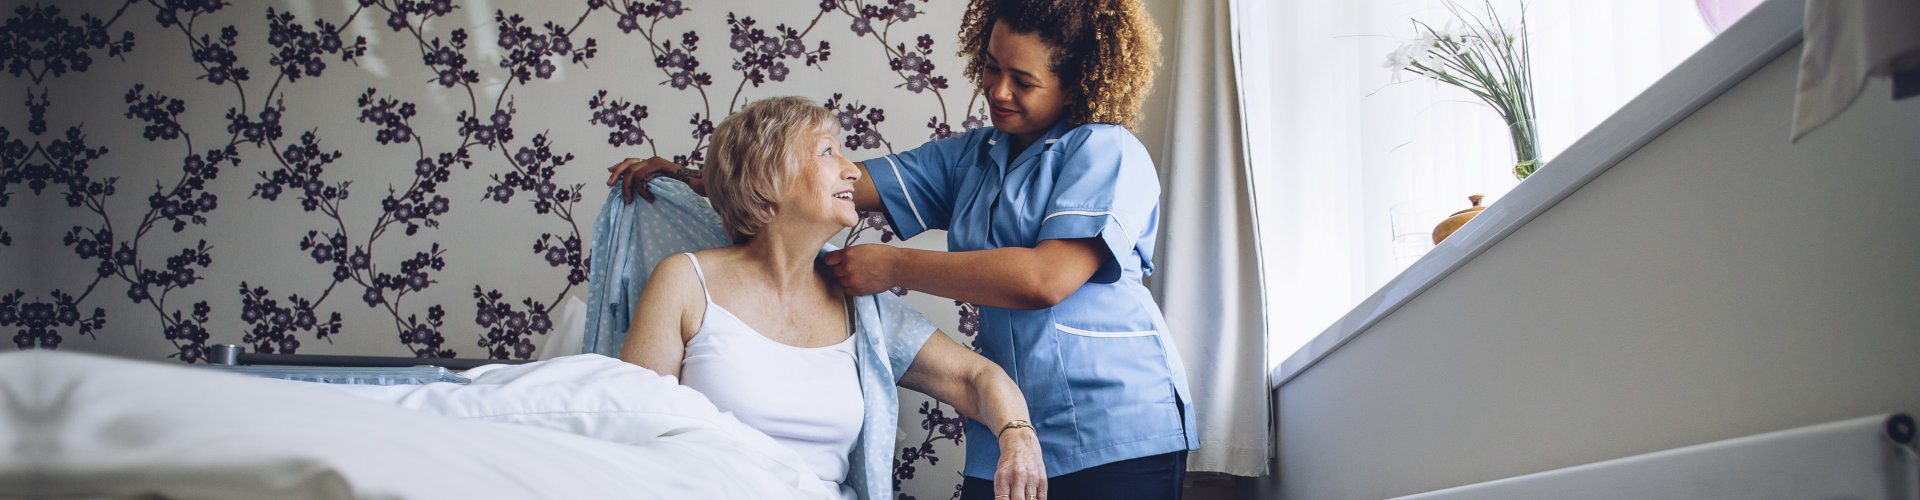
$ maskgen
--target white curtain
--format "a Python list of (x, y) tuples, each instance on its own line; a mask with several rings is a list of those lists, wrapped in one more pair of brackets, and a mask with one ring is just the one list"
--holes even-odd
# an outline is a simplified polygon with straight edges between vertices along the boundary
[[(1463, 91), (1404, 74), (1398, 78), (1382, 64), (1396, 47), (1414, 36), (1411, 18), (1444, 30), (1451, 16), (1438, 0), (1348, 0), (1337, 2), (1244, 2), (1236, 7), (1239, 29), (1249, 145), (1263, 241), (1272, 364), (1279, 363), (1431, 248), (1427, 232), (1448, 214), (1468, 207), (1467, 195), (1483, 194), (1489, 204), (1518, 183), (1508, 172), (1514, 160), (1509, 135), (1497, 115)], [(1534, 0), (1527, 2), (1541, 149), (1550, 169), (1552, 157), (1705, 43), (1711, 36), (1694, 3), (1671, 0)], [(1495, 0), (1503, 21), (1516, 26), (1521, 13), (1513, 0)], [(1459, 0), (1468, 9), (1483, 8), (1480, 0)]]
[(1266, 475), (1270, 443), (1268, 366), (1258, 237), (1247, 165), (1230, 25), (1231, 0), (1195, 0), (1181, 4), (1176, 39), (1170, 41), (1166, 71), (1173, 71), (1165, 148), (1159, 161), (1163, 191), (1161, 232), (1156, 254), (1156, 272), (1149, 283), (1165, 314), (1186, 366), (1199, 429), (1200, 448), (1189, 456), (1189, 470), (1252, 476)]

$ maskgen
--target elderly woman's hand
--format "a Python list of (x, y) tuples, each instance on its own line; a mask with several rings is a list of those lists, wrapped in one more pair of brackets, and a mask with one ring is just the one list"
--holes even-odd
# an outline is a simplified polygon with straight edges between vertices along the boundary
[(1036, 432), (1030, 426), (1004, 429), (998, 438), (1000, 454), (994, 478), (994, 490), (997, 500), (1045, 500), (1048, 494), (1047, 477)]
[(824, 264), (828, 266), (836, 279), (849, 295), (869, 295), (890, 289), (896, 284), (891, 277), (893, 267), (893, 258), (900, 249), (892, 246), (875, 244), (861, 244), (828, 253), (823, 259)]

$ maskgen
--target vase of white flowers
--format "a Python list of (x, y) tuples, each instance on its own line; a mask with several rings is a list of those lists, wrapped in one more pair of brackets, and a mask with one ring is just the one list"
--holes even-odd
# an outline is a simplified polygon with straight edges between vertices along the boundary
[(1395, 71), (1405, 71), (1468, 91), (1497, 112), (1509, 128), (1516, 156), (1513, 174), (1523, 180), (1540, 165), (1537, 130), (1534, 120), (1534, 106), (1528, 38), (1523, 4), (1517, 30), (1503, 23), (1489, 0), (1484, 0), (1484, 12), (1469, 11), (1451, 0), (1444, 0), (1444, 4), (1460, 27), (1443, 32), (1422, 21), (1413, 20), (1417, 38), (1392, 53), (1386, 66)]

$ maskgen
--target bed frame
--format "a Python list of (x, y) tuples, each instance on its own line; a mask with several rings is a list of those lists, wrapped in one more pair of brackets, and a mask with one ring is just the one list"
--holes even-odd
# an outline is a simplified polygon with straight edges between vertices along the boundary
[(524, 364), (532, 360), (515, 360), (327, 355), (271, 354), (247, 353), (243, 347), (232, 344), (214, 345), (206, 368), (262, 377), (298, 381), (343, 384), (391, 385), (414, 385), (441, 382), (465, 384), (470, 380), (454, 372), (491, 364)]
[(311, 367), (377, 367), (394, 368), (424, 366), (435, 366), (453, 370), (465, 370), (488, 364), (524, 364), (533, 360), (507, 360), (464, 358), (385, 357), (377, 356), (274, 354), (247, 353), (242, 346), (231, 344), (218, 344), (213, 346), (209, 364), (233, 366), (252, 365), (302, 366)]

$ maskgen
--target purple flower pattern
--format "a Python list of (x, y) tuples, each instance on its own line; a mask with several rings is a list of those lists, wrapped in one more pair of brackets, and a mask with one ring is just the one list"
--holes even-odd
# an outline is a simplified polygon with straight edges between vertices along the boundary
[(475, 322), (480, 326), (488, 329), (480, 341), (480, 346), (486, 349), (490, 357), (496, 359), (528, 359), (533, 355), (535, 348), (530, 338), (536, 335), (544, 335), (550, 332), (553, 326), (550, 315), (551, 308), (531, 298), (524, 299), (521, 304), (525, 308), (517, 310), (509, 303), (502, 300), (503, 294), (495, 290), (484, 291), (476, 285), (473, 295), (477, 312)]
[(46, 78), (61, 76), (69, 72), (84, 73), (94, 64), (92, 51), (106, 48), (108, 57), (122, 58), (135, 47), (132, 31), (123, 31), (118, 41), (112, 38), (106, 27), (116, 23), (136, 0), (129, 0), (122, 4), (111, 18), (104, 21), (90, 14), (81, 14), (77, 23), (61, 15), (61, 10), (58, 5), (34, 6), (20, 5), (13, 10), (14, 16), (0, 26), (0, 60), (4, 60), (7, 72), (16, 77), (25, 75), (35, 84), (43, 83)]
[[(274, 9), (268, 7), (266, 16), (269, 22), (268, 44), (279, 49), (270, 59), (269, 63), (280, 68), (282, 76), (289, 82), (296, 81), (302, 76), (317, 77), (327, 68), (322, 54), (339, 54), (342, 62), (352, 62), (356, 57), (365, 55), (367, 40), (363, 37), (358, 37), (352, 45), (344, 45), (339, 35), (341, 30), (330, 23), (320, 20), (314, 22), (315, 31), (309, 32), (305, 27), (295, 23), (292, 13), (275, 13)], [(228, 48), (233, 44), (231, 35), (222, 34)], [(227, 33), (234, 31), (229, 27)]]
[[(27, 87), (22, 129), (0, 131), (0, 209), (17, 193), (38, 197), (51, 187), (85, 221), (66, 229), (61, 243), (89, 269), (86, 279), (44, 292), (0, 291), (0, 326), (12, 330), (18, 348), (59, 348), (75, 338), (106, 342), (107, 301), (153, 311), (146, 320), (177, 350), (167, 356), (189, 363), (204, 361), (209, 345), (242, 324), (240, 341), (256, 352), (293, 353), (314, 339), (332, 343), (346, 333), (344, 312), (366, 307), (391, 320), (392, 338), (419, 356), (453, 356), (446, 304), (419, 303), (452, 263), (447, 248), (429, 238), (454, 209), (472, 206), (442, 188), (478, 165), (490, 170), (478, 201), (523, 206), (557, 224), (530, 243), (533, 258), (567, 277), (549, 301), (517, 296), (475, 285), (473, 323), (488, 330), (476, 344), (490, 358), (529, 359), (539, 338), (554, 330), (554, 310), (586, 276), (585, 239), (574, 216), (587, 186), (556, 180), (574, 158), (548, 132), (521, 134), (515, 88), (558, 78), (568, 63), (585, 69), (602, 46), (577, 30), (606, 9), (601, 26), (640, 36), (659, 76), (657, 89), (698, 103), (684, 121), (687, 135), (661, 140), (644, 125), (663, 97), (632, 98), (600, 90), (588, 97), (588, 125), (605, 127), (609, 146), (643, 146), (697, 167), (717, 119), (745, 104), (745, 90), (816, 77), (832, 59), (832, 41), (872, 38), (905, 97), (933, 95), (940, 112), (925, 119), (931, 140), (984, 124), (985, 109), (970, 101), (958, 128), (948, 118), (949, 79), (937, 73), (935, 36), (907, 31), (902, 23), (926, 24), (924, 0), (822, 0), (809, 17), (768, 28), (753, 17), (725, 12), (728, 71), (718, 77), (701, 66), (700, 37), (719, 28), (684, 16), (695, 8), (679, 1), (580, 1), (570, 22), (533, 20), (505, 9), (493, 12), (493, 48), (481, 52), (466, 29), (435, 29), (433, 22), (468, 6), (449, 0), (360, 0), (339, 19), (304, 19), (272, 7), (215, 0), (128, 0), (101, 6), (22, 6), (0, 25), (0, 62)], [(75, 122), (61, 123), (59, 92), (50, 96), (46, 82), (93, 70), (133, 52), (135, 27), (145, 21), (187, 43), (175, 54), (187, 76), (218, 89), (217, 93), (151, 90), (134, 81), (124, 96), (125, 114), (145, 141), (182, 147), (144, 204), (117, 202), (117, 178), (88, 173), (92, 161), (134, 161), (112, 155)], [(222, 224), (220, 196), (241, 187), (262, 203), (298, 206), (306, 231), (296, 247), (326, 278), (297, 283), (259, 277), (239, 283), (233, 308), (179, 295), (210, 277), (254, 272), (214, 267), (214, 247), (191, 233)], [(308, 109), (289, 109), (286, 96), (319, 79), (338, 86), (340, 67), (357, 66), (369, 51), (366, 38), (344, 36), (356, 20), (381, 28), (415, 50), (433, 88), (464, 94), (452, 123), (423, 122), (423, 108), (394, 90), (371, 85), (356, 99), (360, 132), (314, 126), (329, 120)], [(919, 405), (921, 440), (901, 442), (894, 469), (897, 482), (937, 480), (924, 471), (963, 439), (960, 415), (930, 400)], [(373, 199), (350, 197), (363, 152), (324, 147), (338, 133), (365, 133), (381, 146), (408, 150), (402, 181), (389, 185), (369, 216)], [(843, 142), (850, 150), (895, 150), (881, 128), (888, 115), (883, 106), (834, 94), (827, 102), (844, 128)], [(881, 214), (867, 212), (842, 242), (850, 245), (874, 233), (882, 244), (897, 240)], [(961, 335), (971, 338), (978, 329), (977, 307), (958, 302)], [(217, 127), (185, 117), (195, 105), (226, 108)], [(242, 166), (243, 156), (253, 174), (239, 185), (220, 186), (218, 173)], [(187, 239), (170, 249), (149, 233), (161, 226)], [(10, 252), (20, 228), (0, 227), (0, 252)], [(911, 31), (947, 33), (943, 20)], [(499, 70), (478, 67), (476, 61), (497, 61)], [(212, 24), (218, 19), (255, 21), (231, 25)], [(236, 5), (256, 13), (229, 16)]]
[[(209, 247), (204, 240), (165, 259), (165, 268), (147, 267), (138, 249), (142, 238), (158, 224), (170, 222), (173, 232), (183, 232), (189, 224), (205, 225), (203, 214), (218, 208), (217, 196), (204, 190), (226, 157), (222, 150), (208, 151), (207, 156), (189, 155), (183, 162), (184, 174), (171, 189), (159, 184), (148, 198), (147, 210), (128, 241), (115, 239), (106, 201), (116, 194), (115, 178), (95, 179), (87, 173), (92, 162), (108, 154), (107, 147), (88, 147), (84, 131), (74, 125), (60, 138), (27, 146), (24, 140), (11, 140), (11, 132), (0, 127), (0, 193), (10, 184), (25, 184), (37, 196), (53, 183), (66, 185), (65, 203), (101, 220), (99, 226), (71, 226), (61, 240), (83, 262), (95, 262), (89, 283), (77, 295), (54, 288), (51, 304), (38, 298), (24, 302), (25, 290), (15, 290), (0, 300), (0, 326), (18, 326), (14, 339), (18, 348), (56, 348), (65, 340), (60, 330), (65, 326), (91, 338), (106, 325), (105, 308), (95, 307), (91, 316), (83, 317), (79, 310), (105, 280), (126, 282), (129, 303), (150, 306), (159, 316), (164, 336), (179, 350), (172, 355), (190, 363), (204, 356), (206, 302), (197, 303), (191, 316), (167, 307), (167, 295), (204, 279), (199, 272), (211, 263)], [(108, 48), (115, 57), (131, 49), (131, 42), (117, 46), (101, 40), (106, 25), (85, 14), (81, 18), (89, 27), (89, 43), (62, 45), (47, 38), (73, 34), (66, 19), (56, 19), (58, 8), (32, 9), (21, 7), (6, 25), (6, 37), (18, 37), (3, 56), (17, 76), (24, 70), (38, 83), (47, 76), (60, 77), (65, 71), (84, 72), (90, 67), (85, 49)], [(138, 84), (124, 98), (131, 105), (125, 116), (147, 123), (143, 137), (153, 142), (185, 139), (175, 118), (186, 109), (182, 101), (144, 93)], [(29, 88), (27, 105), (34, 118), (27, 130), (37, 136), (47, 131), (45, 112), (52, 104), (44, 88), (37, 100)], [(0, 207), (10, 202), (10, 194), (0, 194)], [(3, 235), (4, 243), (11, 245), (11, 235)], [(35, 71), (35, 60), (45, 65)]]

